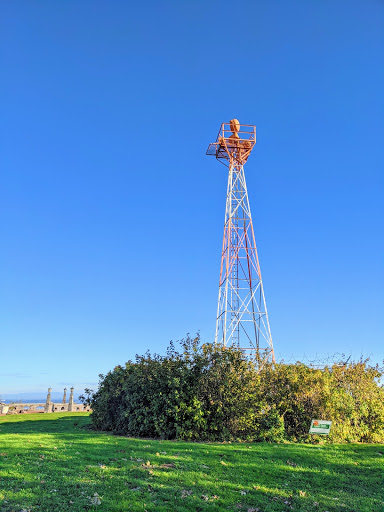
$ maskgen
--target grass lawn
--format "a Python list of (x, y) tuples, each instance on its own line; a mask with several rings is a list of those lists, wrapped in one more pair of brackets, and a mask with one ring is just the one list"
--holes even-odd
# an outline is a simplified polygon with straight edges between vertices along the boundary
[(193, 443), (136, 439), (113, 436), (88, 430), (83, 427), (89, 423), (88, 413), (54, 413), (0, 417), (0, 512), (38, 511), (55, 512), (94, 510), (103, 511), (236, 511), (257, 512), (298, 511), (333, 512), (337, 511), (380, 512), (384, 509), (383, 470), (384, 450), (381, 445), (325, 445), (315, 446), (300, 444), (245, 444)]

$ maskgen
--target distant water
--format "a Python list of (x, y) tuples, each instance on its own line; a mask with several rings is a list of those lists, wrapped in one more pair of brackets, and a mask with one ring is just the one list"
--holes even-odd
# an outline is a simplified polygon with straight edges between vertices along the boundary
[[(46, 402), (46, 398), (41, 399), (37, 398), (35, 399), (22, 399), (18, 400), (14, 399), (13, 400), (5, 399), (4, 398), (3, 403), (9, 404), (12, 403), (40, 403), (44, 404)], [(63, 400), (58, 400), (52, 399), (51, 401), (54, 403), (61, 403), (62, 401)], [(74, 403), (80, 403), (79, 401), (75, 400), (74, 399)], [(67, 404), (68, 402), (68, 398), (66, 402)]]

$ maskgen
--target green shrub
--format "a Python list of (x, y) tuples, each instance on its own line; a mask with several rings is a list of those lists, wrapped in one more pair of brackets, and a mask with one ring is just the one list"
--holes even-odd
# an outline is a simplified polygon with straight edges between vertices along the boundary
[[(333, 442), (382, 442), (384, 438), (384, 389), (380, 384), (380, 380), (384, 373), (378, 366), (371, 367), (368, 359), (364, 361), (345, 363), (336, 363), (323, 369), (312, 369), (298, 362), (292, 365), (278, 364), (268, 364), (260, 371), (261, 385), (260, 389), (261, 395), (265, 397), (270, 407), (274, 406), (284, 421), (286, 439), (301, 440), (309, 439), (308, 431), (312, 419), (325, 419), (333, 421), (331, 432), (327, 440)], [(316, 439), (311, 435), (311, 440)]]
[(285, 431), (284, 420), (277, 410), (275, 406), (272, 406), (261, 418), (259, 425), (258, 431), (258, 435), (256, 439), (260, 441), (277, 442), (285, 440)]
[(315, 441), (315, 436), (308, 435), (311, 419), (325, 419), (333, 421), (329, 442), (384, 442), (384, 390), (379, 383), (383, 373), (382, 368), (369, 366), (368, 360), (355, 363), (337, 364), (317, 371), (302, 364), (266, 364), (258, 371), (239, 349), (232, 347), (217, 347), (211, 344), (200, 344), (199, 336), (182, 340), (180, 353), (171, 342), (165, 356), (146, 354), (115, 368), (106, 375), (101, 375), (98, 389), (92, 399), (92, 421), (95, 428), (131, 436), (175, 439), (224, 441), (228, 440), (265, 441), (300, 440)]

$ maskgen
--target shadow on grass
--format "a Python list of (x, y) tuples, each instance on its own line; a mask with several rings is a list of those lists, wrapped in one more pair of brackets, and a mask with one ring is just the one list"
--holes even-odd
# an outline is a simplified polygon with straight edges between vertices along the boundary
[(90, 424), (91, 422), (89, 415), (87, 416), (83, 413), (76, 413), (72, 414), (66, 413), (68, 415), (64, 416), (59, 413), (53, 413), (51, 414), (45, 414), (44, 419), (40, 419), (42, 415), (39, 415), (39, 419), (31, 418), (26, 415), (14, 415), (0, 418), (0, 433), (7, 433), (19, 434), (26, 433), (42, 433), (61, 432), (66, 433), (76, 427), (83, 427)]

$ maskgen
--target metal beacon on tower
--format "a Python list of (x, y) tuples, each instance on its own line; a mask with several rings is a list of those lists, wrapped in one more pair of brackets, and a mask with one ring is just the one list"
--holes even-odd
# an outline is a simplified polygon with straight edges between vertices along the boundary
[(251, 357), (260, 369), (267, 362), (275, 362), (274, 352), (257, 251), (244, 171), (244, 166), (256, 142), (256, 127), (252, 125), (241, 125), (236, 118), (227, 123), (222, 124), (215, 142), (209, 145), (206, 155), (212, 155), (229, 168), (220, 274), (215, 340), (215, 344), (226, 346), (237, 346)]

